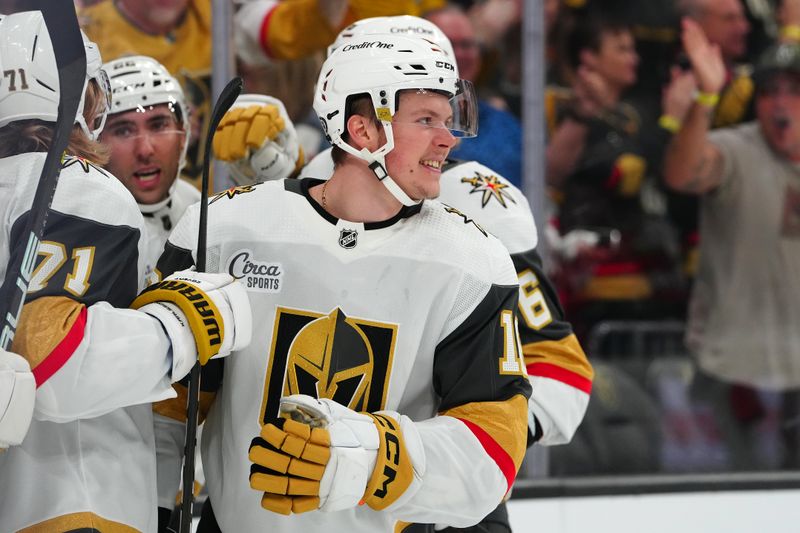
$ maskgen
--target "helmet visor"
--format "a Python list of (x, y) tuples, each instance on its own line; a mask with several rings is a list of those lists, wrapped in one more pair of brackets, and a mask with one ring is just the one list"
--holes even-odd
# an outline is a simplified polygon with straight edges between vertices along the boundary
[(447, 127), (455, 137), (475, 137), (478, 133), (478, 105), (477, 96), (473, 84), (467, 80), (458, 80), (456, 83), (456, 93), (450, 100), (450, 105), (453, 113), (451, 122)]
[(112, 97), (112, 90), (108, 75), (104, 69), (99, 69), (93, 78), (98, 87), (100, 100), (97, 112), (92, 123), (87, 126), (93, 138), (97, 138), (104, 127), (107, 115), (111, 111)]

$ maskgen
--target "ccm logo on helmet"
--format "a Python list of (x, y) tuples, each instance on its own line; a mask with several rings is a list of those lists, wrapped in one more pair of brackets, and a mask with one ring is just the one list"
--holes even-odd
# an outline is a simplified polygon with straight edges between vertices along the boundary
[(436, 61), (436, 67), (441, 68), (443, 68), (454, 72), (455, 70), (454, 66), (450, 63), (443, 61)]

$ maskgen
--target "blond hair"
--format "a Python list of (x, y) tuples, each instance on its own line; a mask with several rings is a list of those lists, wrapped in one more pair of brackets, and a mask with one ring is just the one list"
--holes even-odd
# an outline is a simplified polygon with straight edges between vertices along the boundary
[[(0, 129), (0, 158), (31, 152), (44, 152), (48, 150), (53, 140), (54, 123), (36, 119), (13, 121)], [(68, 142), (67, 153), (89, 160), (101, 166), (108, 162), (110, 150), (104, 145), (91, 139), (79, 125), (74, 125)], [(92, 81), (87, 88), (83, 115), (87, 123), (91, 124), (102, 109), (104, 96), (96, 83)]]

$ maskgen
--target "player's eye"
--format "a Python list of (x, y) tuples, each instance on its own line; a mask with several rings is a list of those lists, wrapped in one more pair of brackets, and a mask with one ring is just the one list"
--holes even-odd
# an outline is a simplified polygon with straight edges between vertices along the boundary
[(149, 127), (150, 131), (155, 132), (159, 132), (170, 129), (171, 123), (172, 122), (165, 118), (160, 118), (150, 123)]
[(119, 126), (121, 127), (112, 128), (109, 133), (116, 138), (123, 139), (127, 139), (135, 135), (134, 129), (128, 126)]

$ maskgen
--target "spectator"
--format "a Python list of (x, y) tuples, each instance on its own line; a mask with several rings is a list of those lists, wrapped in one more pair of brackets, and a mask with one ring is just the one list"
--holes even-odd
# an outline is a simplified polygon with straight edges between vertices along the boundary
[[(480, 136), (469, 139), (463, 139), (451, 154), (454, 159), (474, 160), (495, 170), (517, 187), (521, 187), (522, 175), (522, 132), (520, 122), (510, 113), (492, 106), (485, 99), (479, 99), (478, 108)], [(425, 17), (439, 27), (452, 43), (461, 76), (467, 80), (475, 82), (481, 67), (480, 48), (471, 21), (458, 5), (449, 5), (441, 9), (430, 12)]]
[[(562, 236), (585, 234), (595, 243), (582, 250), (564, 250), (563, 274), (566, 304), (573, 307), (569, 313), (577, 325), (582, 322), (585, 330), (597, 317), (597, 311), (606, 318), (613, 313), (622, 318), (648, 311), (660, 316), (673, 305), (659, 297), (657, 305), (651, 305), (655, 295), (666, 296), (681, 285), (675, 271), (676, 248), (671, 228), (662, 214), (643, 203), (642, 192), (670, 134), (662, 125), (644, 124), (634, 108), (621, 100), (623, 92), (635, 83), (638, 60), (631, 30), (623, 22), (594, 16), (580, 22), (570, 38), (570, 63), (576, 74), (569, 100), (561, 99), (560, 106), (550, 110), (552, 131), (546, 153), (548, 184), (554, 188), (559, 203), (558, 226)], [(692, 78), (676, 71), (662, 98), (671, 115), (681, 117), (691, 101), (681, 95), (691, 94)], [(554, 248), (558, 250), (566, 241), (559, 241)]]
[(682, 127), (672, 140), (665, 159), (665, 180), (671, 188), (700, 196), (700, 262), (690, 303), (687, 343), (696, 358), (700, 373), (695, 386), (712, 400), (728, 446), (733, 468), (744, 469), (767, 465), (757, 459), (754, 430), (768, 413), (763, 400), (776, 395), (780, 402), (781, 431), (773, 437), (782, 444), (782, 467), (797, 467), (798, 426), (796, 422), (800, 384), (800, 285), (797, 274), (800, 264), (800, 224), (798, 216), (800, 185), (800, 45), (782, 44), (769, 48), (759, 60), (754, 71), (756, 121), (711, 132), (713, 104), (726, 82), (726, 63), (722, 47), (711, 42), (696, 21), (687, 18), (683, 24), (683, 43), (701, 92)]
[(441, 7), (445, 0), (307, 0), (303, 1), (255, 0), (245, 4), (236, 15), (236, 45), (241, 58), (245, 63), (254, 66), (273, 60), (304, 58), (323, 50), (334, 41), (338, 32), (357, 20), (378, 16), (417, 15), (429, 10)]

